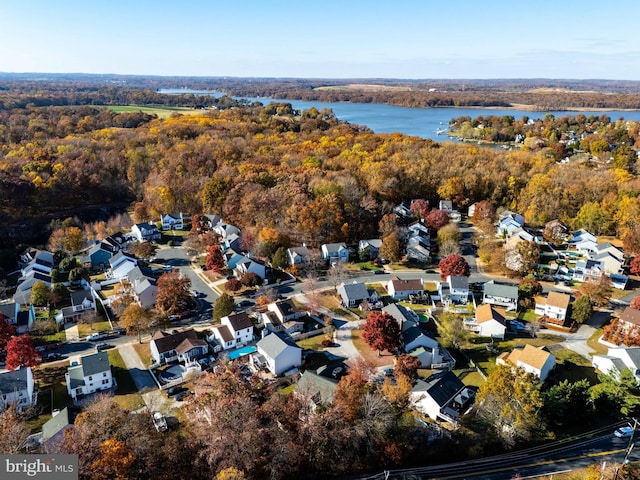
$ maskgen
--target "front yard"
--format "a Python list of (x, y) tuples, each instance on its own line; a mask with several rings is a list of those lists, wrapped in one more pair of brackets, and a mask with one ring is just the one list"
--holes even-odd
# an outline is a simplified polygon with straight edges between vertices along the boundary
[(362, 356), (366, 363), (374, 367), (378, 367), (393, 364), (396, 357), (388, 352), (381, 352), (380, 355), (366, 343), (362, 335), (362, 330), (354, 329), (351, 332), (351, 339), (354, 346)]
[(117, 349), (111, 349), (106, 352), (108, 352), (109, 362), (111, 366), (112, 373), (117, 383), (117, 389), (115, 393), (115, 401), (123, 408), (129, 410), (137, 410), (145, 405), (141, 395), (138, 391), (128, 370), (120, 354)]

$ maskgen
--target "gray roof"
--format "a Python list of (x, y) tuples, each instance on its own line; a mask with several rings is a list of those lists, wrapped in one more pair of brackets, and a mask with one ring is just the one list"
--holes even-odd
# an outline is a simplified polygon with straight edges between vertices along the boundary
[(73, 425), (74, 415), (69, 411), (68, 407), (66, 407), (60, 411), (42, 426), (42, 436), (44, 441), (48, 440), (67, 427)]
[(23, 390), (27, 388), (27, 371), (30, 369), (26, 367), (21, 367), (11, 371), (0, 373), (0, 393), (5, 394)]
[(367, 289), (364, 283), (353, 283), (349, 284), (343, 284), (338, 288), (338, 292), (341, 296), (345, 296), (350, 301), (364, 300), (369, 298), (369, 294)]
[(110, 370), (110, 365), (107, 352), (96, 352), (96, 353), (82, 357), (82, 362), (81, 366), (85, 376), (93, 375), (104, 372)]
[(467, 290), (469, 287), (469, 278), (465, 276), (449, 276), (449, 280), (451, 288), (458, 290)]
[(439, 343), (434, 339), (425, 334), (419, 326), (414, 324), (408, 328), (404, 329), (402, 332), (403, 343), (406, 345), (411, 343), (420, 338), (430, 339), (430, 343)]
[(346, 244), (343, 242), (339, 243), (334, 243), (324, 244), (323, 246), (325, 250), (329, 253), (337, 253), (341, 250), (346, 248)]
[(493, 281), (486, 282), (483, 286), (484, 294), (487, 295), (503, 297), (508, 298), (518, 299), (518, 288), (516, 285), (497, 283)]
[(13, 320), (15, 319), (16, 309), (16, 303), (14, 302), (10, 302), (12, 303), (8, 303), (0, 304), (0, 313), (1, 313), (6, 316), (9, 320)]
[(78, 291), (71, 292), (70, 297), (71, 297), (72, 305), (78, 305), (82, 304), (85, 299), (87, 299), (91, 302), (93, 302), (93, 297), (90, 290), (80, 290)]
[(392, 303), (382, 308), (382, 311), (387, 313), (393, 317), (399, 324), (404, 325), (408, 321), (414, 322), (415, 318), (410, 314), (407, 308), (400, 304)]
[(626, 348), (626, 352), (628, 356), (633, 363), (636, 368), (640, 368), (640, 347), (633, 347), (629, 348)]
[(261, 339), (257, 344), (257, 347), (266, 355), (273, 359), (278, 357), (287, 347), (292, 347), (300, 349), (288, 336), (277, 333), (272, 333)]
[(336, 389), (338, 384), (338, 380), (320, 375), (313, 371), (307, 370), (302, 374), (297, 383), (295, 390), (313, 396), (316, 403), (329, 403), (333, 401)]
[(414, 392), (425, 392), (441, 407), (445, 406), (459, 391), (465, 387), (465, 386), (456, 375), (449, 371), (448, 371), (443, 374), (437, 374), (430, 377), (426, 380), (418, 380), (412, 390)]

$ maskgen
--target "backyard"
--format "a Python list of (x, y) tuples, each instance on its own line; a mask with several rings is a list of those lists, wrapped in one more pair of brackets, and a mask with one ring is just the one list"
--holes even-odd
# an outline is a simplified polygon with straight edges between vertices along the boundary
[(117, 389), (115, 393), (115, 400), (122, 408), (130, 410), (135, 410), (144, 406), (144, 402), (134, 383), (132, 378), (120, 354), (117, 349), (110, 349), (108, 352), (109, 362), (111, 366), (112, 373), (117, 383)]

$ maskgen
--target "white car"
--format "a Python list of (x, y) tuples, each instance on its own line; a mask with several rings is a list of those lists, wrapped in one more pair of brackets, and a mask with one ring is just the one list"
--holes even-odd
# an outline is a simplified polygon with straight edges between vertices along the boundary
[(618, 428), (618, 429), (614, 431), (614, 435), (619, 438), (626, 438), (631, 437), (634, 431), (634, 429), (630, 426), (626, 426), (624, 427)]

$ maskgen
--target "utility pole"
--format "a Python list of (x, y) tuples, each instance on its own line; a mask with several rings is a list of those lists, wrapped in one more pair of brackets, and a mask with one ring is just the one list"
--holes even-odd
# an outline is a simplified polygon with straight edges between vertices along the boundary
[[(633, 442), (634, 436), (638, 425), (638, 421), (634, 416), (633, 420), (634, 422), (632, 433), (630, 437), (629, 442), (625, 456), (622, 463), (623, 466), (628, 463), (628, 458), (635, 445)], [(615, 473), (614, 480), (617, 480), (620, 467), (621, 466), (617, 466)]]

